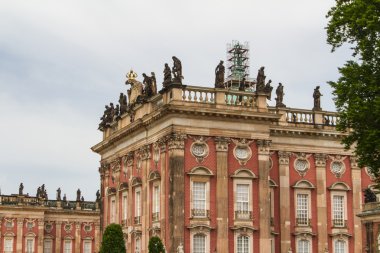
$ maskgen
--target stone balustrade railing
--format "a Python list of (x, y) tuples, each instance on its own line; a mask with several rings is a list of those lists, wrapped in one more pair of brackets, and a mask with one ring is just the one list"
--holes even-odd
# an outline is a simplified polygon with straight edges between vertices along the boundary
[(69, 209), (76, 210), (74, 209), (87, 210), (95, 210), (99, 208), (96, 202), (88, 201), (67, 201), (51, 200), (24, 195), (0, 195), (0, 206), (12, 206), (16, 205), (21, 206), (36, 206), (47, 207), (58, 208)]
[(182, 90), (182, 100), (187, 102), (204, 103), (209, 103), (214, 104), (215, 102), (215, 89), (193, 86), (184, 86)]

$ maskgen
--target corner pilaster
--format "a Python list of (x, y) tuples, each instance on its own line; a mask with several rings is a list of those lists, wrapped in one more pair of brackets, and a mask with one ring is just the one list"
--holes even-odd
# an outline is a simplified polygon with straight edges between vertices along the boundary
[(271, 252), (271, 245), (270, 240), (271, 240), (270, 217), (270, 205), (269, 198), (270, 200), (269, 177), (269, 153), (271, 144), (271, 140), (257, 140), (258, 153), (259, 171), (259, 198), (260, 220), (260, 253), (266, 253)]
[(228, 151), (229, 139), (222, 137), (215, 137), (216, 153), (217, 177), (216, 193), (217, 205), (217, 244), (217, 252), (224, 253), (229, 253), (228, 234), (228, 184)]
[(290, 203), (289, 170), (289, 158), (291, 154), (290, 152), (278, 151), (279, 167), (280, 191), (280, 219), (281, 253), (288, 253), (291, 247), (291, 243), (290, 212)]
[(168, 166), (169, 170), (169, 215), (168, 220), (169, 224), (169, 238), (171, 238), (171, 245), (167, 252), (176, 253), (177, 248), (180, 244), (184, 245), (184, 174), (184, 147), (186, 135), (178, 133), (174, 133), (168, 137), (168, 150), (169, 162)]
[(351, 156), (350, 159), (351, 169), (352, 185), (353, 199), (352, 203), (354, 224), (354, 234), (355, 236), (353, 237), (354, 243), (354, 252), (360, 252), (362, 249), (362, 227), (361, 220), (356, 214), (360, 213), (361, 211), (362, 196), (361, 177), (361, 169), (358, 165), (356, 158), (357, 157)]

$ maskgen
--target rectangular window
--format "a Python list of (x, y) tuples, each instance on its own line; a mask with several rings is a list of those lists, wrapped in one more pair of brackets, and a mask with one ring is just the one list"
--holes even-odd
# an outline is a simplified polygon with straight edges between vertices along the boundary
[(297, 206), (296, 215), (297, 215), (296, 219), (297, 225), (309, 225), (309, 195), (307, 194), (297, 194)]
[(157, 221), (159, 220), (160, 206), (160, 190), (159, 186), (154, 186), (153, 191), (153, 200), (152, 215), (152, 219), (153, 221)]
[(205, 253), (206, 251), (206, 236), (201, 234), (196, 234), (198, 235), (194, 235), (193, 240), (193, 253)]
[(333, 225), (335, 226), (342, 227), (345, 225), (344, 208), (344, 196), (338, 195), (333, 195)]
[(303, 240), (299, 240), (297, 246), (297, 252), (300, 253), (310, 253), (310, 241), (308, 240), (301, 239)]
[(123, 195), (123, 203), (122, 201), (123, 209), (123, 220), (127, 220), (127, 216), (128, 212), (127, 207), (128, 209), (127, 195)]
[(85, 240), (83, 246), (83, 253), (91, 253), (92, 249), (92, 242), (87, 240)]
[(114, 197), (112, 198), (111, 199), (111, 223), (115, 223), (116, 219), (115, 221), (116, 213), (116, 201)]
[(249, 185), (247, 184), (237, 184), (236, 187), (236, 205), (237, 211), (249, 211)]
[(239, 236), (237, 239), (237, 252), (240, 253), (249, 253), (249, 237), (247, 236)]
[(5, 238), (4, 241), (4, 253), (13, 253), (13, 238)]
[(72, 241), (70, 240), (65, 240), (64, 243), (64, 253), (71, 253), (72, 251)]
[(140, 189), (136, 189), (135, 194), (135, 212), (134, 217), (135, 215), (135, 219), (134, 223), (136, 224), (140, 224), (141, 222), (140, 218), (141, 216), (141, 193)]
[(202, 216), (202, 217), (206, 216), (206, 183), (204, 182), (193, 182), (193, 216)]
[(44, 240), (44, 251), (42, 252), (47, 253), (52, 253), (52, 240), (48, 239), (46, 240)]
[(26, 239), (26, 253), (33, 253), (34, 249), (33, 251), (34, 245), (33, 245), (34, 243), (34, 239)]

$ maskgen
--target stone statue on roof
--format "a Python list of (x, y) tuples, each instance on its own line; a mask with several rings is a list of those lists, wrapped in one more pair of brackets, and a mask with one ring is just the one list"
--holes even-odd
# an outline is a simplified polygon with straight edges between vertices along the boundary
[(184, 77), (182, 75), (182, 65), (180, 60), (175, 56), (172, 57), (173, 61), (173, 65), (172, 69), (173, 77), (173, 82), (177, 83), (182, 84), (182, 80)]
[(223, 64), (224, 62), (221, 60), (219, 64), (217, 66), (215, 70), (215, 88), (224, 88), (224, 82), (225, 68)]
[(170, 68), (168, 64), (169, 63), (165, 63), (164, 71), (163, 72), (164, 74), (163, 87), (165, 87), (171, 83), (172, 81), (171, 69)]
[(19, 195), (23, 195), (23, 190), (24, 188), (23, 183), (20, 183), (19, 188)]
[(323, 96), (320, 92), (319, 90), (320, 86), (316, 86), (316, 88), (315, 88), (313, 93), (314, 105), (313, 110), (317, 111), (321, 111), (322, 109), (320, 105), (320, 97)]
[(130, 104), (134, 104), (137, 102), (139, 95), (140, 97), (143, 93), (143, 84), (137, 80), (136, 81), (137, 75), (132, 69), (127, 75), (128, 80), (124, 83), (131, 85), (131, 87), (128, 92), (129, 99), (128, 97), (128, 99)]
[(282, 82), (281, 84), (280, 82), (276, 90), (276, 95), (277, 97), (275, 98), (276, 102), (276, 107), (287, 107), (285, 106), (287, 105), (283, 104), (283, 100), (284, 94)]

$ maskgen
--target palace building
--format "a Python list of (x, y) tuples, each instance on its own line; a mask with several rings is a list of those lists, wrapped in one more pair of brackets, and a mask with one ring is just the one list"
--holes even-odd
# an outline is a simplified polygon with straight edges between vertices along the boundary
[(100, 216), (99, 205), (95, 202), (85, 201), (79, 198), (75, 201), (68, 201), (65, 197), (62, 199), (57, 197), (57, 200), (49, 200), (46, 194), (43, 190), (36, 196), (31, 196), (22, 193), (21, 185), (19, 194), (5, 195), (0, 195), (0, 252), (6, 253), (88, 253), (99, 252), (100, 238)]
[(314, 107), (310, 109), (287, 108), (283, 102), (283, 84), (278, 85), (276, 92), (276, 107), (267, 106), (267, 99), (271, 98), (272, 85), (265, 82), (264, 66), (260, 69), (256, 79), (249, 79), (245, 62), (247, 49), (244, 45), (234, 44), (229, 50), (228, 74), (225, 81), (223, 61), (216, 69), (215, 87), (201, 87), (182, 84), (182, 67), (178, 58), (173, 57), (174, 65), (172, 69), (166, 64), (164, 74), (164, 88), (158, 92), (155, 76), (144, 75), (143, 82), (137, 81), (137, 74), (132, 71), (128, 74), (127, 84), (131, 85), (127, 96), (121, 93), (118, 106), (107, 105), (99, 127), (103, 134), (103, 140), (91, 148), (101, 156), (100, 174), (101, 178), (101, 231), (110, 223), (122, 224), (128, 253), (147, 253), (149, 238), (155, 234), (161, 238), (168, 252), (215, 253), (260, 253), (279, 252), (316, 253), (325, 252), (348, 253), (364, 252), (366, 229), (357, 214), (361, 213), (364, 202), (363, 192), (372, 182), (366, 170), (358, 167), (352, 151), (344, 149), (340, 142), (344, 134), (336, 130), (335, 125), (338, 119), (335, 112), (322, 111), (318, 86), (314, 91)]

